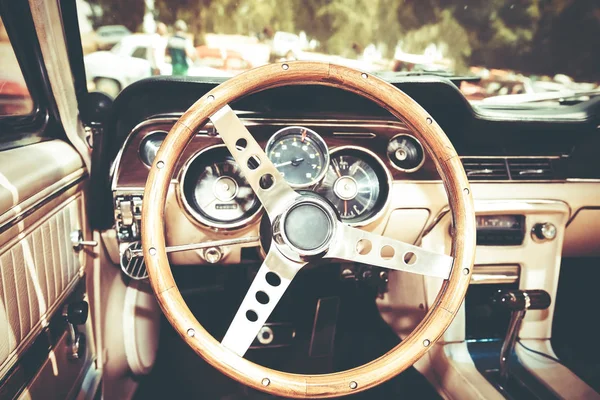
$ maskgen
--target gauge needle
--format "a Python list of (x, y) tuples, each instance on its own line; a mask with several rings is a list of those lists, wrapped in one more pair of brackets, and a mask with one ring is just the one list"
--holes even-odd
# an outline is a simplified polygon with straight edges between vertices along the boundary
[(341, 178), (341, 174), (339, 170), (339, 166), (337, 162), (334, 160), (333, 162), (332, 160), (332, 165), (334, 168), (335, 173), (337, 174), (338, 178)]
[(344, 200), (344, 214), (347, 215), (348, 215), (348, 201)]
[(297, 166), (302, 162), (305, 160), (302, 158), (297, 158), (295, 159), (277, 164), (273, 165), (277, 168), (289, 165)]

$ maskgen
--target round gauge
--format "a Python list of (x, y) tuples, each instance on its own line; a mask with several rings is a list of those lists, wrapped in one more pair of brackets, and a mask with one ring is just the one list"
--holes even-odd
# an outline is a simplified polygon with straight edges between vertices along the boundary
[(325, 174), (329, 160), (329, 153), (326, 145), (323, 139), (315, 132), (307, 128), (294, 126), (281, 129), (272, 136), (268, 142), (266, 148), (267, 155), (284, 178), (293, 187), (306, 187), (311, 186), (319, 182)]
[(182, 178), (183, 198), (186, 208), (201, 222), (209, 226), (220, 228), (234, 228), (242, 225), (256, 214), (261, 205), (237, 164), (232, 157), (226, 147), (220, 145), (200, 152), (191, 159), (184, 171)]
[(387, 201), (389, 190), (389, 176), (381, 161), (370, 152), (352, 147), (337, 148), (331, 155), (331, 161), (325, 177), (317, 192), (331, 201), (338, 211), (343, 221), (352, 224), (367, 224), (381, 210)]
[(388, 144), (387, 151), (388, 156), (393, 166), (404, 172), (415, 172), (424, 164), (424, 151), (420, 142), (414, 136), (403, 134), (393, 137)]
[(151, 166), (160, 147), (167, 135), (167, 132), (163, 131), (156, 131), (150, 133), (141, 141), (139, 150), (139, 154), (141, 159), (147, 166)]

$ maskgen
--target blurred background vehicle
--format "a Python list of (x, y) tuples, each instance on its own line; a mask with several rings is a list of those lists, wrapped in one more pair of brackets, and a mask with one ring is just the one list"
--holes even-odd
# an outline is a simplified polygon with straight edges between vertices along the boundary
[(296, 34), (287, 32), (278, 31), (275, 34), (272, 41), (271, 54), (271, 59), (275, 60), (280, 58), (284, 58), (288, 60), (292, 60), (299, 59), (302, 50), (302, 46), (300, 36)]
[(252, 64), (242, 56), (242, 54), (237, 51), (204, 46), (196, 46), (197, 55), (197, 59), (194, 65), (208, 67), (233, 73), (233, 74), (242, 72), (252, 68)]
[[(133, 34), (125, 37), (109, 51), (100, 51), (89, 54), (84, 57), (85, 68), (89, 87), (107, 94), (112, 97), (116, 97), (121, 90), (132, 83), (152, 75), (152, 70), (149, 58), (149, 52), (154, 39), (154, 35), (140, 34)], [(207, 76), (226, 77), (233, 76), (232, 72), (227, 73), (224, 69), (220, 69), (205, 65), (198, 65), (189, 60), (190, 68), (187, 75), (194, 76)], [(163, 61), (158, 64), (159, 75), (171, 75), (172, 69), (169, 58), (165, 57)]]
[(108, 50), (110, 49), (125, 37), (131, 35), (131, 31), (122, 25), (109, 25), (97, 28), (96, 33), (96, 38), (97, 46), (99, 50)]

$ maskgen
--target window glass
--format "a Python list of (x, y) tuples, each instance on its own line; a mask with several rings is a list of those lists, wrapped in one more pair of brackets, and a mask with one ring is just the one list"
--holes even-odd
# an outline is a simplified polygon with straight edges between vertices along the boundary
[(132, 57), (141, 59), (146, 60), (147, 58), (147, 47), (137, 47), (132, 54)]
[[(377, 74), (390, 80), (412, 75), (426, 75), (462, 78), (461, 90), (469, 101), (482, 105), (512, 105), (526, 103), (530, 106), (554, 106), (587, 100), (600, 94), (600, 53), (597, 48), (600, 35), (600, 1), (596, 0), (487, 0), (138, 0), (77, 0), (78, 11), (89, 87), (110, 91), (113, 96), (132, 82), (154, 75), (182, 75), (194, 77), (230, 77), (254, 67), (286, 60), (306, 60), (330, 62)], [(146, 57), (138, 57), (130, 51), (140, 46), (147, 48)]]
[(26, 115), (31, 113), (33, 109), (33, 102), (26, 84), (21, 70), (5, 28), (3, 21), (0, 16), (0, 113), (0, 117)]

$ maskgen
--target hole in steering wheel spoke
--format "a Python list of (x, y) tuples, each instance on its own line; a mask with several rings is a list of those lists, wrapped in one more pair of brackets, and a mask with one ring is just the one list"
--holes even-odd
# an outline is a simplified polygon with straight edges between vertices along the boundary
[(263, 291), (258, 291), (255, 296), (257, 301), (261, 304), (266, 305), (264, 304), (268, 304), (270, 299), (267, 293)]
[(272, 272), (268, 272), (265, 277), (266, 280), (268, 284), (274, 287), (276, 287), (280, 285), (281, 283), (281, 279), (276, 273)]
[(247, 145), (247, 140), (243, 138), (241, 138), (237, 140), (235, 146), (238, 151), (243, 151), (246, 149)]
[(261, 162), (260, 158), (256, 155), (251, 155), (253, 156), (250, 156), (247, 162), (247, 167), (251, 170), (255, 170), (260, 166)]
[(275, 178), (270, 174), (265, 174), (261, 176), (259, 180), (259, 184), (260, 188), (264, 190), (268, 190), (273, 187), (273, 186), (275, 182)]
[(391, 260), (395, 255), (395, 250), (392, 246), (388, 245), (384, 245), (381, 249), (380, 251), (380, 255), (383, 260)]
[(361, 239), (357, 242), (356, 246), (356, 250), (358, 254), (362, 255), (366, 255), (370, 253), (372, 249), (372, 244), (370, 240), (366, 239)]
[(246, 318), (251, 322), (256, 322), (258, 319), (258, 315), (255, 311), (251, 310), (248, 310), (246, 313)]
[(410, 251), (409, 251), (404, 254), (403, 259), (404, 263), (408, 265), (413, 265), (417, 262), (417, 258), (416, 254)]

